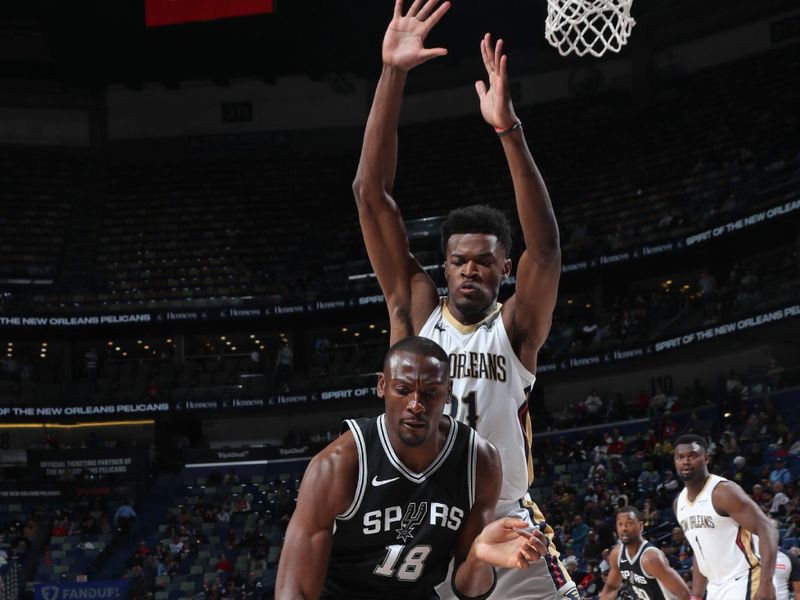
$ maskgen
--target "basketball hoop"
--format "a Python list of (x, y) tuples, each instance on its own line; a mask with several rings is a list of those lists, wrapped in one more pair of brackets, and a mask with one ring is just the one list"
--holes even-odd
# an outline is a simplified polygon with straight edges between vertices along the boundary
[(556, 48), (563, 57), (571, 53), (582, 56), (588, 53), (600, 58), (607, 50), (618, 53), (626, 43), (636, 21), (630, 15), (630, 10), (633, 0), (548, 0), (548, 13), (545, 26), (545, 36), (549, 43)]

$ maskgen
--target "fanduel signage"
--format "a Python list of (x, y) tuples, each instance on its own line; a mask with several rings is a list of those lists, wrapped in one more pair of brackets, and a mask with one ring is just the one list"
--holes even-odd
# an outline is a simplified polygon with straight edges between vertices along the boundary
[(107, 580), (105, 581), (34, 583), (34, 600), (125, 600), (128, 596), (128, 582), (124, 580)]

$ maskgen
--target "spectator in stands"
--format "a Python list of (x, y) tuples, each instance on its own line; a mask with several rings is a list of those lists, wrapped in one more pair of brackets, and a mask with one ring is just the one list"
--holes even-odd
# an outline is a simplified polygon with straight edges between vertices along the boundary
[(230, 522), (231, 515), (228, 509), (227, 505), (224, 504), (219, 506), (216, 512), (216, 521), (222, 523), (226, 523)]
[(609, 456), (621, 456), (625, 454), (625, 441), (618, 428), (614, 428), (611, 435), (611, 440), (608, 445), (607, 451)]
[(604, 580), (603, 573), (597, 562), (591, 562), (589, 571), (586, 576), (582, 579), (578, 585), (578, 587), (581, 593), (581, 597), (587, 600), (599, 597), (599, 595), (604, 585)]
[(281, 392), (288, 392), (293, 371), (294, 361), (293, 352), (289, 344), (288, 339), (284, 338), (281, 341), (281, 347), (276, 357), (275, 372), (276, 387)]
[(772, 484), (772, 490), (774, 494), (769, 510), (770, 515), (776, 518), (783, 516), (785, 513), (784, 506), (790, 502), (789, 497), (784, 492), (784, 486), (781, 481), (777, 481)]
[(603, 401), (597, 389), (593, 389), (585, 399), (584, 404), (589, 423), (593, 424), (597, 424), (601, 422), (603, 415)]
[(128, 533), (137, 515), (133, 507), (133, 501), (126, 501), (120, 505), (114, 515), (113, 522), (120, 534), (126, 536)]
[(224, 553), (221, 553), (219, 556), (217, 561), (214, 566), (214, 570), (219, 574), (229, 574), (234, 572), (234, 566)]
[(669, 506), (671, 506), (673, 500), (678, 491), (679, 485), (671, 469), (664, 470), (664, 472), (662, 481), (656, 486), (656, 493), (657, 505), (662, 508)]
[(176, 534), (169, 543), (169, 550), (172, 557), (179, 557), (183, 551), (184, 547), (184, 541)]
[(234, 486), (238, 486), (240, 482), (238, 475), (234, 469), (230, 468), (225, 475), (223, 481), (223, 487), (227, 490)]
[(637, 480), (638, 490), (641, 495), (648, 496), (654, 493), (660, 480), (658, 473), (654, 468), (652, 463), (649, 462), (644, 464), (644, 468)]
[(670, 536), (670, 542), (673, 548), (675, 548), (679, 552), (690, 552), (690, 547), (682, 528), (678, 526), (672, 528)]
[(580, 569), (579, 561), (576, 556), (567, 556), (562, 562), (567, 570), (573, 582), (581, 582), (586, 575), (586, 572)]
[(250, 571), (247, 579), (241, 587), (241, 592), (243, 600), (255, 600), (261, 598), (263, 591), (263, 584), (255, 571)]
[(644, 525), (647, 529), (658, 524), (660, 514), (654, 503), (650, 498), (645, 498), (641, 512)]
[(785, 486), (792, 482), (792, 475), (788, 468), (786, 468), (783, 458), (779, 457), (774, 460), (774, 468), (769, 474), (769, 482), (774, 488), (776, 481), (781, 483)]
[(603, 549), (600, 544), (595, 529), (589, 529), (587, 536), (586, 541), (583, 547), (583, 558), (588, 561), (594, 561), (595, 563), (599, 563), (602, 557)]
[(651, 418), (657, 417), (663, 414), (668, 400), (667, 396), (661, 388), (657, 386), (656, 392), (650, 400), (646, 415)]
[(778, 364), (774, 357), (769, 359), (766, 375), (767, 379), (768, 389), (773, 390), (781, 389), (783, 386), (783, 382), (784, 368)]
[(571, 530), (571, 535), (570, 539), (573, 545), (582, 547), (586, 542), (590, 528), (583, 520), (582, 515), (575, 515), (573, 521), (573, 526)]
[(242, 513), (250, 512), (251, 508), (251, 505), (248, 499), (243, 495), (237, 500), (235, 508), (235, 512)]

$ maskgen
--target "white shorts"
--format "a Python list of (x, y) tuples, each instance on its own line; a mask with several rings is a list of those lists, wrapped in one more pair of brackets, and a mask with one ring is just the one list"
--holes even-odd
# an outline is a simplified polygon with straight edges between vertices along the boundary
[(722, 582), (712, 583), (710, 580), (707, 585), (707, 589), (706, 600), (749, 600), (755, 597), (756, 591), (760, 582), (760, 566), (755, 567), (737, 574)]
[[(577, 588), (559, 558), (559, 554), (552, 542), (554, 532), (548, 524), (544, 534), (551, 540), (549, 554), (526, 569), (497, 569), (497, 584), (490, 597), (505, 600), (560, 600), (564, 598), (578, 600)], [(511, 516), (525, 520), (532, 525), (545, 520), (537, 505), (526, 494), (525, 498), (517, 502), (498, 506), (496, 512), (496, 517)], [(451, 586), (453, 563), (451, 562), (447, 577), (436, 589), (442, 600), (457, 600)]]

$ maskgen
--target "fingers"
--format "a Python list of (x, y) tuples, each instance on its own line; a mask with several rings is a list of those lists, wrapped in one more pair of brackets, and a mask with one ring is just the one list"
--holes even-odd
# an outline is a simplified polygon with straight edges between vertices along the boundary
[[(425, 19), (426, 32), (431, 30), (451, 7), (451, 2), (446, 1), (436, 9), (430, 17)], [(439, 0), (432, 0), (424, 7), (423, 12), (428, 8), (428, 5), (435, 5)], [(418, 15), (418, 19), (422, 20), (424, 18)]]
[(489, 49), (491, 41), (491, 35), (487, 32), (481, 41), (480, 48), (482, 57), (485, 67), (490, 74), (493, 70), (493, 65), (492, 60), (491, 53)]
[[(519, 518), (507, 516), (503, 518), (503, 527), (507, 529), (524, 529), (528, 527), (528, 523), (524, 520)], [(482, 81), (475, 84), (479, 83), (483, 84)], [(485, 83), (484, 86), (485, 89)]]
[(491, 74), (497, 72), (504, 76), (505, 74), (505, 63), (506, 55), (503, 54), (504, 42), (499, 38), (492, 49), (492, 41), (490, 33), (486, 33), (480, 44), (483, 61), (487, 71)]
[[(407, 13), (406, 12), (406, 16), (411, 17), (417, 16), (418, 13), (424, 1), (425, 0), (414, 0)], [(428, 2), (432, 1), (434, 0), (430, 0)]]
[(478, 95), (481, 100), (487, 93), (487, 88), (485, 83), (481, 80), (475, 82), (475, 85), (476, 91)]
[(424, 49), (420, 54), (421, 58), (425, 61), (438, 57), (447, 55), (448, 52), (446, 48), (440, 48)]
[(394, 10), (394, 18), (398, 18), (402, 17), (402, 12), (403, 4), (404, 0), (396, 0)]
[(420, 10), (416, 14), (417, 19), (421, 21), (425, 20), (430, 16), (439, 0), (428, 0)]

